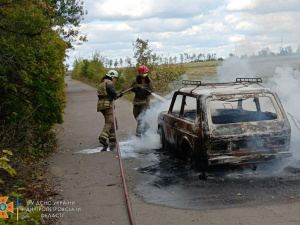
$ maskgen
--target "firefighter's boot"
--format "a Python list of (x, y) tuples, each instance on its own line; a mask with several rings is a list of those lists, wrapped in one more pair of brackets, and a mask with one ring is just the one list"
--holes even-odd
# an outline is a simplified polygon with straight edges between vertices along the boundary
[(99, 142), (105, 147), (109, 145), (109, 134), (105, 132), (102, 132), (99, 137)]
[(141, 123), (142, 122), (138, 121), (137, 128), (136, 127), (136, 132), (135, 136), (137, 137), (141, 137), (142, 133)]
[(144, 122), (142, 130), (142, 134), (145, 134), (147, 131), (148, 129), (149, 131), (150, 127), (148, 123), (146, 122)]
[(114, 144), (116, 142), (116, 138), (114, 133), (110, 133), (112, 134), (109, 134), (109, 142), (110, 144)]

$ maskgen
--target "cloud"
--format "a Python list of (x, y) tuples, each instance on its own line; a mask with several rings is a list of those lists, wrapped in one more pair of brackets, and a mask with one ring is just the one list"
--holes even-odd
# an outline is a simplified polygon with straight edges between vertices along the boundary
[(117, 24), (115, 23), (113, 24), (86, 24), (82, 25), (81, 29), (80, 29), (83, 34), (87, 35), (88, 41), (86, 44), (102, 43), (131, 41), (134, 37), (134, 35), (131, 31), (135, 30), (127, 24), (125, 23), (121, 23)]
[(96, 2), (93, 0), (85, 0), (85, 8), (89, 11), (89, 15), (88, 22), (92, 19), (110, 20), (134, 20), (157, 17), (158, 18), (187, 18), (195, 16), (195, 15), (204, 14), (211, 10), (215, 9), (218, 4), (219, 0), (190, 0), (188, 3), (184, 0), (167, 1), (155, 0), (129, 0), (125, 1), (121, 0), (104, 0)]
[(299, 11), (299, 1), (297, 0), (275, 0), (277, 1), (271, 0), (227, 0), (226, 3), (225, 9), (229, 11), (251, 11), (255, 13), (265, 14), (277, 12), (298, 11)]
[(224, 1), (216, 0), (192, 0), (188, 1), (178, 0), (130, 0), (126, 1), (116, 0), (84, 0), (84, 7), (89, 11), (80, 29), (82, 33), (87, 35), (88, 41), (81, 46), (75, 48), (74, 53), (70, 52), (68, 62), (72, 61), (73, 55), (90, 56), (96, 50), (101, 51), (107, 58), (133, 56), (132, 44), (138, 36), (144, 40), (148, 40), (153, 52), (166, 55), (178, 55), (182, 53), (217, 53), (217, 57), (227, 57), (229, 53), (246, 54), (251, 55), (266, 47), (272, 48), (272, 51), (278, 52), (282, 40), (283, 46), (291, 45), (294, 50), (300, 45), (300, 32), (297, 28), (300, 20), (300, 2), (296, 0), (228, 0)]
[(226, 9), (230, 11), (238, 11), (249, 10), (253, 9), (258, 5), (258, 1), (256, 0), (242, 0), (244, 1), (238, 0), (228, 0), (227, 2)]
[(160, 20), (162, 19), (156, 17), (156, 18), (145, 19), (138, 21), (127, 21), (130, 26), (135, 28), (137, 32), (147, 31), (148, 32), (164, 32), (180, 31), (190, 24), (192, 22), (187, 21), (186, 19), (178, 18), (167, 18), (163, 20)]

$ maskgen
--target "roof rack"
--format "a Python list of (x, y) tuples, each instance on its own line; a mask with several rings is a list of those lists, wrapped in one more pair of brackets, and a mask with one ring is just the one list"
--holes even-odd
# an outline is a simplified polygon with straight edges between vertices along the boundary
[(196, 87), (191, 90), (190, 93), (194, 92), (192, 91), (194, 90), (198, 87), (201, 86), (201, 81), (191, 80), (184, 80), (183, 79), (182, 84), (187, 85), (196, 85)]
[(187, 85), (196, 85), (200, 86), (201, 85), (201, 81), (191, 80), (184, 80), (183, 79), (182, 84)]
[(191, 93), (197, 88), (200, 86), (215, 86), (230, 85), (234, 85), (241, 84), (245, 85), (250, 84), (257, 84), (262, 83), (262, 78), (236, 78), (236, 81), (234, 82), (229, 82), (211, 83), (202, 83), (201, 81), (195, 80), (183, 80), (181, 83), (185, 85), (179, 89), (183, 88), (187, 85), (194, 85), (195, 87), (189, 92)]
[(236, 83), (262, 83), (262, 79), (260, 78), (236, 78)]

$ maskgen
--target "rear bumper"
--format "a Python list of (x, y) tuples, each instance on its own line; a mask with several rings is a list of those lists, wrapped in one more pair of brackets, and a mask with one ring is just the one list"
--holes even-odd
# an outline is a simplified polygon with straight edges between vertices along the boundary
[(257, 154), (242, 156), (232, 156), (224, 155), (220, 156), (212, 157), (208, 159), (208, 165), (216, 165), (227, 164), (236, 165), (255, 164), (262, 163), (270, 161), (276, 158), (287, 158), (292, 156), (292, 152), (277, 152), (279, 153), (267, 154)]

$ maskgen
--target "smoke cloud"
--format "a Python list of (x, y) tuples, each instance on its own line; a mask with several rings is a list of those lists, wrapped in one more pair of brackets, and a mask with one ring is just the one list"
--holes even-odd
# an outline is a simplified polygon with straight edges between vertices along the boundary
[(234, 57), (223, 62), (217, 69), (218, 80), (221, 82), (232, 82), (238, 77), (244, 78), (253, 77), (259, 77), (263, 79), (263, 85), (271, 89), (277, 93), (286, 112), (292, 129), (291, 150), (296, 159), (300, 159), (300, 133), (297, 127), (300, 127), (300, 104), (298, 104), (300, 97), (300, 78), (299, 63), (292, 59), (290, 60), (285, 60), (281, 57), (279, 58), (275, 57), (275, 58), (270, 57), (267, 59), (241, 59)]
[(273, 79), (272, 78), (268, 84), (273, 90), (275, 90), (280, 98), (284, 108), (287, 114), (291, 127), (292, 131), (291, 136), (291, 150), (293, 153), (295, 158), (300, 159), (300, 129), (299, 131), (300, 125), (300, 104), (298, 103), (300, 98), (300, 72), (296, 70), (289, 67), (277, 67), (275, 71), (275, 75)]

